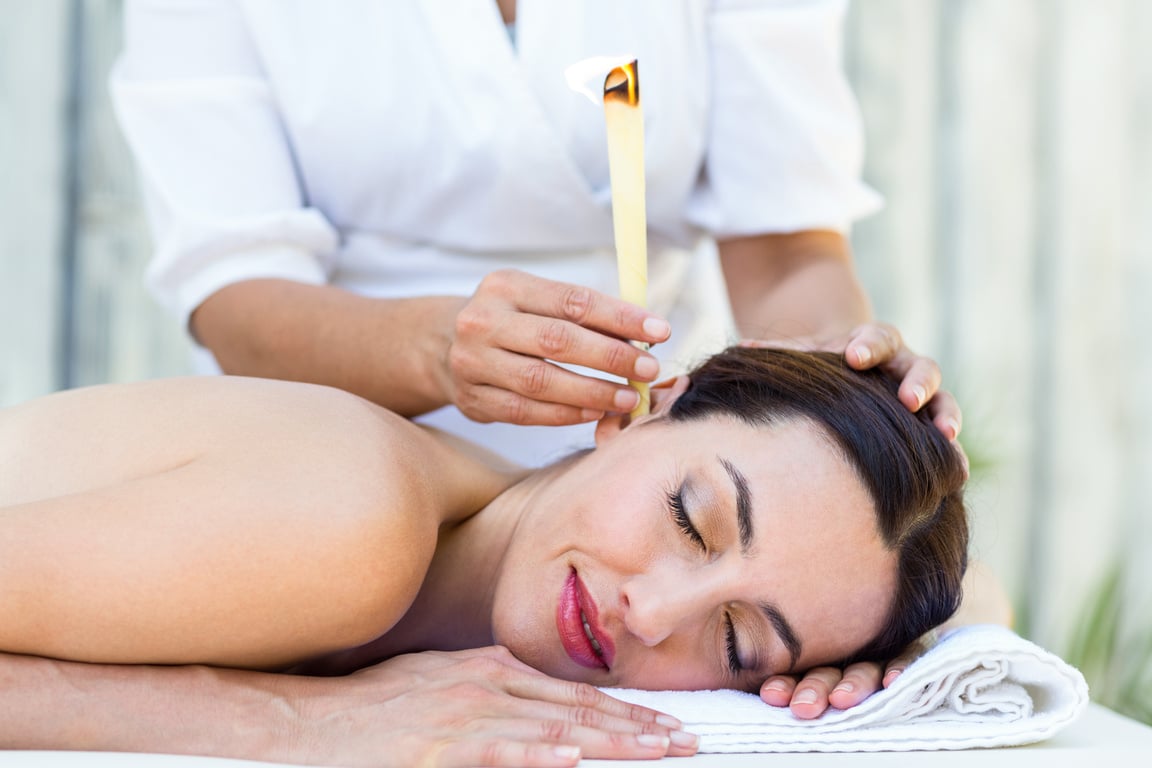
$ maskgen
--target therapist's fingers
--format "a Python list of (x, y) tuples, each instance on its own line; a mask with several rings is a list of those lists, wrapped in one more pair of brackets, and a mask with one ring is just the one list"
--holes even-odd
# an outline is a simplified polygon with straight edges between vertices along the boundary
[(549, 280), (516, 270), (501, 270), (486, 276), (477, 290), (477, 295), (501, 297), (522, 313), (559, 319), (621, 339), (639, 341), (655, 344), (666, 341), (672, 332), (667, 322), (653, 313), (624, 300), (578, 285)]
[(900, 377), (904, 372), (890, 366), (901, 350), (906, 350), (901, 333), (893, 326), (883, 323), (869, 323), (856, 327), (850, 334), (843, 352), (848, 364), (859, 370), (863, 370), (884, 364), (888, 364), (890, 369)]
[(927, 411), (939, 431), (951, 440), (956, 441), (962, 429), (962, 413), (958, 403), (952, 394), (945, 390), (941, 390), (928, 402)]
[[(493, 346), (535, 358), (541, 358), (587, 368), (627, 379), (650, 382), (659, 376), (659, 363), (653, 355), (631, 344), (582, 327), (568, 321), (531, 315), (506, 313), (493, 332), (492, 339)], [(606, 403), (578, 403), (605, 407)], [(553, 398), (568, 403), (569, 398)]]
[(643, 309), (586, 288), (547, 280), (515, 270), (501, 270), (488, 276), (459, 312), (446, 360), (450, 401), (476, 421), (544, 425), (567, 425), (595, 420), (608, 411), (629, 411), (638, 403), (639, 395), (624, 383), (573, 372), (555, 363), (574, 365), (629, 380), (650, 382), (658, 378), (659, 365), (655, 357), (623, 339), (657, 342), (668, 338), (668, 324)]
[[(601, 418), (605, 411), (627, 411), (636, 406), (639, 396), (633, 389), (623, 386), (618, 388), (611, 383), (580, 376), (545, 361), (526, 359), (518, 378), (494, 383), (469, 383), (458, 386), (455, 401), (460, 410), (470, 418), (483, 423), (498, 422), (526, 425), (545, 425), (558, 426), (581, 423)], [(588, 382), (592, 388), (603, 388), (605, 394), (598, 399), (613, 403), (608, 407), (598, 409), (594, 406), (580, 406), (541, 400), (518, 391), (506, 384), (526, 384), (533, 389), (545, 386), (563, 391), (574, 389), (578, 385), (570, 383), (569, 378)]]
[(898, 396), (902, 403), (910, 410), (914, 412), (918, 411), (926, 405), (938, 392), (941, 384), (941, 373), (939, 367), (934, 360), (926, 357), (915, 357), (908, 365), (903, 375), (898, 392)]
[(481, 422), (496, 421), (520, 424), (557, 425), (579, 423), (599, 418), (607, 411), (628, 411), (638, 403), (639, 394), (626, 384), (580, 374), (541, 358), (486, 346), (459, 344), (450, 354), (450, 365), (455, 384), (454, 403), (470, 417)]

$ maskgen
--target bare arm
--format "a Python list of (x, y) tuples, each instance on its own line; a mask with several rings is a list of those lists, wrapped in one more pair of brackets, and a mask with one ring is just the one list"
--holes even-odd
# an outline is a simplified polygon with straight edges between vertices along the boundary
[(172, 667), (83, 664), (0, 653), (0, 749), (35, 749), (146, 752), (226, 757), (316, 765), (359, 766), (572, 766), (582, 757), (641, 758), (693, 754), (696, 738), (678, 731), (677, 721), (645, 708), (625, 704), (586, 685), (554, 680), (521, 664), (502, 648), (488, 648), (449, 654), (432, 652), (402, 656), (342, 678), (315, 678), (195, 666)]
[(413, 415), (439, 408), (450, 401), (444, 373), (456, 315), (467, 299), (460, 297), (430, 297), (388, 300), (366, 298), (331, 286), (318, 286), (284, 280), (260, 279), (230, 284), (208, 298), (192, 315), (191, 326), (197, 339), (211, 350), (226, 373), (327, 384), (353, 392), (404, 415)]
[(625, 338), (658, 343), (669, 336), (668, 324), (643, 309), (581, 287), (547, 280), (505, 269), (487, 277), (472, 297), (365, 298), (337, 288), (269, 279), (244, 281), (227, 286), (206, 299), (192, 316), (192, 331), (214, 354), (227, 373), (327, 384), (350, 391), (404, 416), (414, 416), (453, 403), (474, 420), (532, 424), (571, 424), (594, 420), (607, 410), (630, 410), (637, 395), (627, 386), (569, 372), (548, 360), (575, 364), (634, 380), (651, 381), (659, 374), (655, 358), (625, 342)]
[(872, 321), (872, 311), (865, 292), (856, 275), (848, 243), (842, 235), (832, 231), (814, 230), (784, 234), (772, 234), (728, 240), (719, 243), (719, 252), (738, 328), (744, 337), (771, 340), (815, 339), (822, 341), (840, 336), (855, 326)]

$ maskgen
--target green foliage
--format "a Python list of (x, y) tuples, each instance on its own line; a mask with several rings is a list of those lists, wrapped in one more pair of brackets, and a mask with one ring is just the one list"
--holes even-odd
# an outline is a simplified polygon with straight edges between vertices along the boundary
[[(1093, 700), (1123, 714), (1152, 725), (1152, 625), (1146, 622), (1147, 612), (1124, 612), (1124, 585), (1122, 564), (1117, 561), (1092, 591), (1080, 611), (1063, 658), (1081, 670), (1090, 685)], [(1144, 619), (1142, 624), (1133, 623)]]

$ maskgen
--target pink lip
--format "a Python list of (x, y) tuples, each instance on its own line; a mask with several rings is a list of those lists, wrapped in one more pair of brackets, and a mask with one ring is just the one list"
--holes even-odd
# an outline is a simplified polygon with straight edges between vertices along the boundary
[[(571, 569), (559, 598), (556, 614), (556, 622), (562, 644), (569, 657), (580, 666), (596, 669), (609, 669), (614, 657), (614, 647), (612, 641), (599, 622), (597, 608), (575, 570)], [(585, 632), (581, 612), (588, 623), (591, 633), (602, 649), (597, 653)]]

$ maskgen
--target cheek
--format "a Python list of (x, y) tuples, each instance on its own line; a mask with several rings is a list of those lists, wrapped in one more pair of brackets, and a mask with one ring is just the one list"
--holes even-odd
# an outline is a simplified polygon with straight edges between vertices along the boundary
[(557, 525), (556, 534), (559, 540), (568, 542), (572, 548), (592, 557), (629, 564), (633, 567), (651, 560), (658, 548), (667, 546), (667, 542), (661, 539), (656, 510), (651, 497), (637, 498), (638, 494), (621, 495), (600, 499), (573, 512), (564, 525)]
[(627, 670), (615, 683), (617, 687), (651, 690), (714, 690), (730, 687), (730, 681), (718, 672), (713, 664), (706, 663), (707, 656), (697, 643), (698, 638), (693, 638), (690, 644), (678, 647), (665, 644), (657, 649), (649, 649), (634, 663), (630, 663)]

